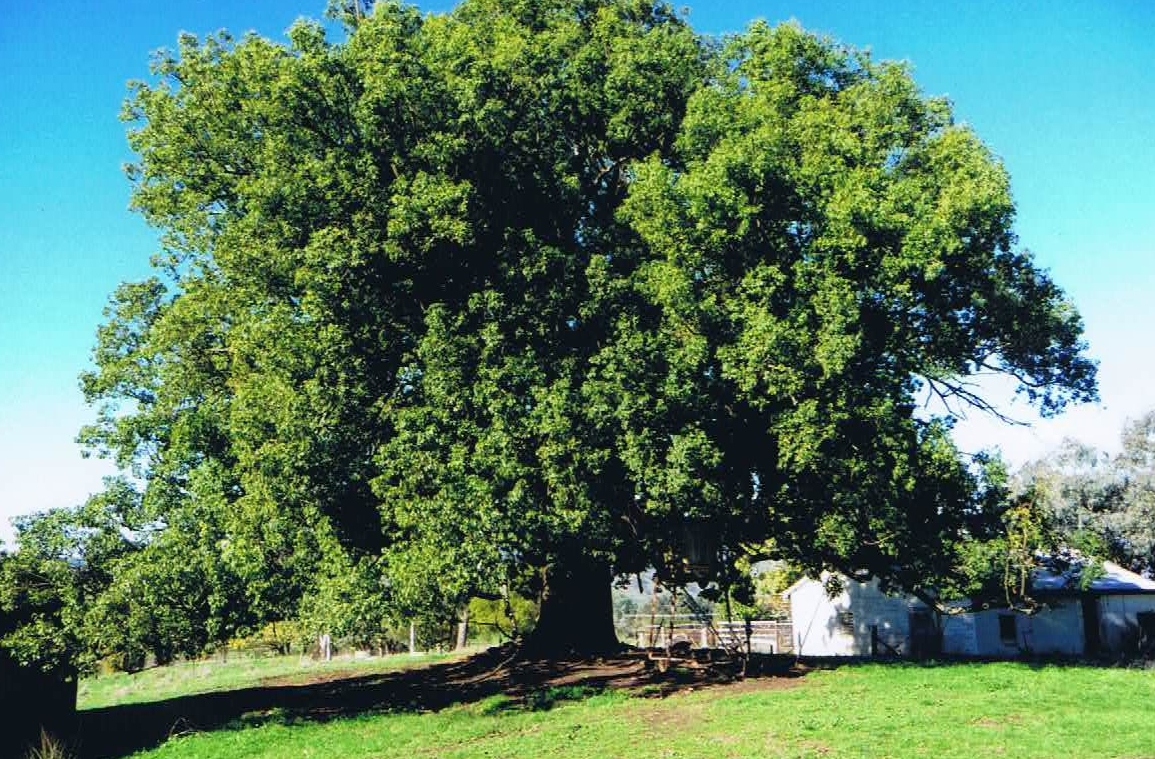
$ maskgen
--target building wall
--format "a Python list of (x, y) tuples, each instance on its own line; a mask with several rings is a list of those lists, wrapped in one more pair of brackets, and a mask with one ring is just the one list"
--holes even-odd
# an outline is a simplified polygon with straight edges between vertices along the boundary
[[(1081, 605), (1077, 599), (1065, 599), (1051, 602), (1048, 607), (1030, 615), (1005, 609), (991, 609), (959, 615), (943, 615), (943, 652), (947, 654), (1004, 658), (1011, 658), (1025, 654), (1077, 656), (1083, 654), (1084, 646)], [(1014, 619), (1014, 640), (1004, 639), (999, 618), (1006, 616)]]
[(855, 641), (840, 626), (837, 619), (838, 610), (845, 607), (847, 600), (845, 593), (833, 599), (828, 598), (821, 582), (807, 581), (795, 588), (790, 597), (791, 615), (796, 653), (805, 656), (821, 656), (852, 655)]
[(1145, 612), (1155, 612), (1155, 595), (1145, 594), (1133, 595), (1105, 595), (1098, 598), (1098, 606), (1101, 647), (1103, 651), (1114, 653), (1133, 653), (1137, 651), (1139, 640), (1139, 632), (1137, 614)]
[(824, 586), (820, 581), (808, 580), (796, 587), (790, 595), (791, 614), (794, 630), (795, 653), (804, 656), (867, 656), (872, 654), (872, 628), (876, 628), (880, 644), (878, 653), (884, 655), (893, 651), (902, 656), (910, 655), (910, 615), (912, 610), (924, 610), (925, 606), (914, 599), (887, 595), (880, 590), (876, 581), (864, 584), (846, 579), (843, 591), (834, 598), (828, 597)]
[[(1032, 615), (1014, 613), (1016, 620), (1016, 644), (1010, 645), (1001, 640), (998, 616), (1010, 613), (1006, 610), (992, 609), (972, 614), (944, 617), (944, 653), (998, 657), (1012, 657), (1023, 654), (1082, 656), (1085, 651), (1084, 626), (1081, 599), (1073, 598), (1049, 601), (1047, 607)], [(1139, 641), (1138, 613), (1155, 612), (1155, 595), (1149, 594), (1100, 595), (1096, 600), (1099, 618), (1100, 650), (1107, 653), (1136, 653)], [(974, 639), (970, 646), (965, 645), (965, 633), (959, 632), (969, 624), (974, 630)]]
[(977, 633), (977, 614), (970, 613), (966, 614), (959, 614), (943, 614), (941, 618), (942, 640), (942, 649), (944, 654), (967, 656), (980, 656)]
[[(795, 587), (789, 596), (795, 649), (801, 656), (867, 656), (872, 654), (872, 627), (877, 628), (880, 655), (888, 655), (892, 650), (903, 656), (911, 654), (910, 614), (927, 608), (914, 598), (883, 594), (875, 580), (865, 584), (846, 580), (844, 590), (834, 598), (828, 597), (822, 582), (807, 579)], [(1011, 659), (1022, 655), (1081, 656), (1085, 650), (1082, 602), (1078, 596), (1048, 600), (1047, 606), (1031, 615), (997, 608), (972, 613), (940, 616), (943, 654)], [(1155, 594), (1105, 594), (1097, 597), (1101, 650), (1110, 653), (1135, 653), (1139, 643), (1138, 613), (1155, 611)], [(1000, 625), (1000, 615), (1014, 618), (1014, 640), (1004, 639)]]
[(1027, 653), (1050, 655), (1077, 656), (1084, 652), (1084, 630), (1081, 603), (1078, 598), (1050, 601), (1046, 608), (1029, 617), (1025, 632), (1019, 636), (1022, 643), (1021, 650)]

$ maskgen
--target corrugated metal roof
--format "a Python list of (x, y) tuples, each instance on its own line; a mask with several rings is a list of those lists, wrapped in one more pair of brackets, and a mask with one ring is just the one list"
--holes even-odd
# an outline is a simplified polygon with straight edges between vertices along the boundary
[[(1155, 580), (1145, 578), (1112, 562), (1104, 561), (1101, 565), (1105, 574), (1091, 582), (1085, 592), (1118, 594), (1135, 593), (1155, 593)], [(1036, 592), (1061, 592), (1078, 591), (1078, 574), (1082, 568), (1081, 564), (1064, 572), (1057, 572), (1044, 568), (1035, 571), (1031, 582), (1032, 590)]]
[[(1088, 561), (1084, 556), (1070, 549), (1065, 549), (1055, 555), (1039, 554), (1038, 558), (1040, 566), (1033, 574), (1031, 582), (1031, 592), (1037, 594), (1069, 594), (1083, 592), (1095, 594), (1155, 594), (1155, 580), (1144, 577), (1110, 561), (1099, 563), (1105, 574), (1091, 582), (1086, 590), (1079, 589), (1079, 576)], [(801, 578), (781, 593), (781, 597), (788, 599), (801, 588), (811, 583), (822, 583), (825, 577), (821, 579), (806, 577)]]

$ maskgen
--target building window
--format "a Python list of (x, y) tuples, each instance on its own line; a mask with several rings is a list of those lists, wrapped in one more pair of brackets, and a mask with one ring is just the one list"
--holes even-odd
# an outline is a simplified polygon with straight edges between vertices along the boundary
[(840, 611), (838, 614), (838, 621), (841, 631), (848, 634), (853, 634), (855, 631), (853, 611)]
[(1016, 645), (1017, 641), (1016, 619), (1013, 614), (1000, 614), (998, 618), (999, 622), (999, 631), (1000, 641), (1006, 645)]

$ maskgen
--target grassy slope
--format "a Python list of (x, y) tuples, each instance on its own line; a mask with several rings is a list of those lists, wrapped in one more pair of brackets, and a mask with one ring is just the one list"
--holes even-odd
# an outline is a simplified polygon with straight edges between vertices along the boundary
[(262, 657), (235, 656), (226, 661), (211, 659), (178, 663), (133, 674), (119, 673), (83, 679), (79, 684), (78, 703), (80, 710), (122, 704), (147, 702), (204, 692), (226, 690), (256, 685), (273, 678), (282, 683), (301, 683), (320, 677), (332, 678), (392, 671), (445, 658), (445, 655), (424, 654), (411, 657), (404, 655), (361, 659), (340, 657), (328, 662), (316, 662), (296, 656)]
[(795, 687), (780, 689), (714, 689), (673, 696), (664, 700), (632, 698), (618, 692), (558, 703), (546, 711), (512, 708), (500, 697), (431, 714), (370, 715), (322, 724), (266, 724), (179, 738), (144, 756), (154, 759), (185, 757), (341, 757), (551, 757), (778, 757), (782, 756), (897, 757), (1119, 757), (1155, 756), (1155, 716), (1149, 707), (1155, 694), (1155, 673), (1139, 670), (1081, 668), (1004, 663), (925, 667), (894, 665), (864, 665), (810, 674)]

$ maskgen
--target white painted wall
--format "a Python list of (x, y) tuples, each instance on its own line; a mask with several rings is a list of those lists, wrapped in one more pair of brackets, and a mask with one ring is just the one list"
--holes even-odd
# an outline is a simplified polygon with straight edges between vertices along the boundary
[(842, 630), (837, 618), (837, 612), (848, 607), (848, 595), (844, 592), (832, 599), (828, 597), (822, 583), (808, 579), (795, 587), (789, 598), (796, 654), (804, 656), (828, 656), (853, 655), (855, 645), (853, 637)]
[[(789, 592), (795, 650), (801, 656), (866, 656), (871, 654), (871, 626), (877, 626), (879, 638), (902, 655), (910, 654), (910, 613), (915, 610), (926, 610), (925, 604), (912, 597), (890, 596), (881, 591), (876, 580), (866, 584), (844, 579), (844, 589), (831, 599), (822, 581), (807, 579), (796, 584)], [(1028, 655), (1081, 656), (1085, 648), (1082, 603), (1078, 597), (1051, 599), (1045, 607), (1030, 615), (996, 608), (965, 614), (941, 616), (943, 654), (1007, 658)], [(1108, 652), (1131, 652), (1138, 637), (1137, 613), (1155, 611), (1155, 594), (1116, 594), (1098, 596), (1101, 649)], [(999, 616), (1009, 614), (1015, 618), (1015, 642), (1004, 641), (1000, 634)], [(887, 654), (881, 646), (878, 653)]]
[[(910, 614), (913, 609), (925, 609), (924, 605), (915, 599), (884, 594), (879, 588), (876, 579), (866, 584), (844, 579), (843, 591), (833, 598), (828, 597), (822, 581), (806, 580), (793, 587), (789, 596), (794, 634), (795, 652), (804, 656), (866, 656), (871, 654), (871, 627), (876, 625), (879, 639), (903, 655), (910, 654)], [(887, 653), (881, 646), (879, 654)], [(843, 624), (849, 621), (849, 629)], [(844, 616), (849, 611), (849, 620)]]

